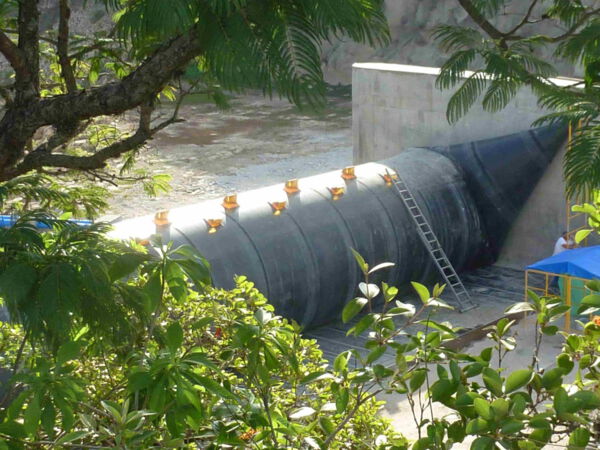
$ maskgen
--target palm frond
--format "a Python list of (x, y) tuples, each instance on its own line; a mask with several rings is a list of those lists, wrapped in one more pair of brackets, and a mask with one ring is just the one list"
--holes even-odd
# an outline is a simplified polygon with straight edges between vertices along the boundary
[(543, 59), (536, 56), (532, 53), (519, 53), (511, 55), (512, 61), (520, 65), (528, 72), (532, 75), (538, 77), (549, 78), (557, 75), (557, 71), (553, 64)]
[(496, 16), (500, 11), (510, 0), (472, 0), (473, 5), (484, 17), (489, 18)]
[(446, 52), (451, 52), (474, 48), (480, 46), (484, 40), (481, 34), (476, 30), (471, 28), (445, 25), (441, 25), (434, 29), (432, 35), (434, 39), (442, 50)]
[(590, 22), (577, 33), (564, 41), (558, 46), (555, 53), (557, 57), (562, 57), (574, 62), (581, 61), (584, 55), (588, 59), (596, 59), (600, 58), (600, 47), (598, 44), (598, 36), (600, 36), (600, 18)]
[(464, 72), (470, 68), (470, 66), (477, 56), (478, 52), (474, 49), (468, 49), (466, 50), (461, 50), (454, 53), (443, 65), (440, 70), (440, 73), (436, 80), (436, 87), (440, 89), (447, 89), (455, 86), (460, 80), (464, 78)]
[(383, 9), (383, 0), (371, 0), (367, 1), (357, 0), (330, 0), (326, 1), (312, 0), (307, 3), (307, 13), (314, 24), (314, 29), (322, 39), (339, 38), (346, 36), (357, 42), (364, 42), (371, 46), (383, 46), (389, 43), (390, 36), (386, 18)]
[(580, 195), (584, 195), (600, 188), (600, 122), (593, 122), (578, 129), (571, 142), (571, 146), (566, 153), (564, 161), (564, 169), (567, 195), (571, 198), (575, 198)]
[(509, 102), (514, 98), (521, 86), (517, 79), (498, 79), (496, 80), (491, 80), (490, 84), (483, 98), (482, 103), (484, 110), (491, 112), (498, 112), (508, 105)]
[(484, 73), (477, 71), (467, 78), (459, 88), (452, 96), (448, 104), (446, 114), (447, 118), (450, 123), (456, 123), (459, 119), (465, 115), (477, 100), (487, 86), (488, 80)]
[(580, 20), (581, 16), (586, 13), (586, 8), (580, 0), (554, 0), (552, 5), (546, 12), (546, 16), (558, 19), (563, 24), (568, 27), (570, 27)]

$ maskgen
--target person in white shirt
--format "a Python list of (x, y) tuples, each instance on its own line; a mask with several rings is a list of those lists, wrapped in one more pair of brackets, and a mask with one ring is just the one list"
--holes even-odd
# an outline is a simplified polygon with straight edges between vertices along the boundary
[(568, 239), (568, 234), (565, 230), (563, 232), (556, 242), (554, 246), (553, 256), (563, 252), (568, 249), (574, 248), (575, 244), (572, 239)]
[[(564, 230), (561, 235), (557, 240), (554, 246), (553, 256), (561, 253), (567, 250), (575, 247), (574, 241), (568, 237), (568, 233)], [(559, 288), (559, 276), (554, 276), (551, 282), (550, 286), (555, 289)]]

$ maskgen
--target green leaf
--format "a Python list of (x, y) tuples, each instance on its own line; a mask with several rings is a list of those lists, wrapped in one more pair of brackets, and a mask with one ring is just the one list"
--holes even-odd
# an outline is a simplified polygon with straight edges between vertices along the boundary
[(528, 302), (520, 302), (515, 304), (508, 308), (505, 312), (507, 314), (511, 314), (523, 312), (535, 311), (534, 307)]
[(148, 388), (151, 384), (153, 380), (151, 375), (147, 372), (143, 371), (139, 371), (131, 374), (128, 378), (128, 388), (130, 392), (135, 392), (144, 389)]
[(471, 445), (471, 450), (494, 450), (495, 448), (495, 442), (492, 438), (485, 436), (479, 436)]
[(44, 432), (50, 436), (53, 436), (55, 433), (54, 429), (56, 418), (56, 411), (52, 402), (47, 402), (44, 407), (42, 411), (41, 418), (41, 424)]
[(341, 388), (338, 393), (336, 397), (336, 411), (341, 414), (342, 413), (347, 409), (348, 404), (350, 396), (349, 389), (347, 388)]
[(473, 404), (476, 413), (482, 418), (486, 420), (493, 420), (493, 415), (492, 410), (490, 404), (485, 400), (481, 398), (475, 398)]
[(502, 396), (503, 392), (502, 387), (502, 380), (500, 376), (496, 370), (486, 367), (483, 371), (483, 380), (485, 385), (491, 393), (497, 396)]
[(308, 384), (312, 382), (329, 378), (333, 378), (335, 376), (324, 371), (316, 371), (310, 373), (302, 378), (300, 381), (301, 384)]
[(581, 305), (596, 307), (600, 308), (600, 295), (595, 294), (591, 294), (584, 297), (581, 301)]
[(226, 399), (232, 400), (237, 402), (237, 397), (229, 390), (225, 388), (219, 383), (209, 378), (202, 376), (194, 377), (198, 383), (208, 391), (216, 395), (221, 398)]
[(431, 297), (428, 289), (423, 285), (419, 283), (415, 282), (411, 282), (411, 284), (419, 296), (423, 304), (428, 304), (429, 301)]
[(564, 413), (568, 412), (569, 405), (568, 404), (569, 399), (567, 393), (563, 387), (557, 389), (557, 390), (554, 394), (553, 406), (555, 410), (559, 416)]
[(347, 335), (353, 335), (358, 336), (361, 334), (373, 324), (375, 320), (375, 318), (372, 314), (368, 314), (361, 318), (358, 323), (347, 332)]
[(444, 403), (447, 402), (456, 391), (455, 384), (450, 381), (446, 379), (440, 379), (431, 385), (430, 394), (432, 401), (436, 401)]
[(366, 275), (369, 273), (369, 267), (368, 265), (363, 258), (355, 249), (351, 248), (350, 249), (362, 272)]
[(580, 390), (569, 397), (569, 409), (572, 409), (572, 413), (582, 409), (586, 410), (600, 408), (600, 396), (594, 392), (584, 390)]
[(381, 357), (385, 352), (387, 350), (387, 346), (383, 345), (377, 347), (369, 353), (368, 358), (367, 356), (366, 364), (370, 364), (372, 363)]
[(416, 391), (422, 386), (425, 381), (427, 376), (427, 372), (426, 369), (417, 369), (412, 373), (409, 384), (411, 392), (415, 392)]
[(183, 330), (179, 322), (172, 322), (168, 327), (166, 333), (166, 342), (169, 349), (172, 353), (176, 352), (181, 346), (183, 342)]
[(505, 383), (505, 392), (508, 393), (512, 392), (528, 384), (531, 380), (533, 376), (533, 371), (528, 369), (521, 369), (515, 371), (508, 376)]
[(574, 364), (569, 355), (565, 353), (561, 353), (557, 358), (557, 364), (564, 372), (566, 374), (570, 373), (574, 366)]
[(583, 427), (579, 427), (571, 432), (569, 438), (569, 443), (568, 450), (584, 450), (588, 444), (591, 436), (589, 431)]
[(348, 364), (348, 361), (350, 357), (350, 351), (346, 351), (341, 353), (335, 358), (333, 366), (335, 371), (338, 372), (342, 373), (346, 372)]
[(469, 434), (477, 434), (481, 432), (485, 432), (488, 429), (489, 425), (487, 421), (482, 418), (475, 418), (467, 423), (466, 429), (466, 433)]
[(144, 305), (145, 310), (149, 314), (153, 313), (159, 305), (162, 298), (162, 287), (160, 275), (160, 271), (154, 271), (142, 289), (146, 298), (146, 301)]
[(507, 434), (509, 435), (514, 434), (522, 430), (525, 426), (523, 422), (519, 420), (512, 418), (502, 424), (501, 429), (501, 430), (503, 434)]
[(142, 253), (126, 253), (122, 254), (118, 254), (109, 269), (109, 275), (111, 280), (114, 281), (124, 278), (133, 273), (141, 264), (149, 259), (149, 256)]
[(585, 240), (593, 230), (594, 229), (584, 229), (577, 231), (575, 235), (575, 242), (578, 244)]
[(364, 307), (368, 302), (367, 298), (358, 297), (351, 300), (344, 308), (342, 314), (342, 319), (344, 323), (348, 322), (358, 314)]
[(36, 393), (31, 399), (25, 411), (23, 425), (26, 432), (30, 435), (34, 435), (37, 431), (41, 417), (41, 410), (38, 396)]
[(457, 362), (453, 359), (451, 359), (449, 365), (450, 371), (452, 375), (452, 379), (455, 381), (461, 381), (462, 371)]
[(10, 264), (11, 265), (5, 269), (0, 277), (0, 294), (6, 299), (17, 304), (22, 303), (29, 295), (31, 290), (38, 278), (37, 271), (32, 267), (23, 263)]
[(442, 308), (449, 309), (453, 310), (455, 308), (442, 300), (438, 298), (430, 298), (427, 304), (428, 306)]
[(564, 373), (564, 369), (558, 367), (547, 370), (542, 377), (542, 385), (545, 389), (550, 390), (561, 386)]
[(332, 433), (334, 431), (335, 427), (335, 426), (331, 419), (330, 419), (326, 416), (321, 416), (319, 419), (319, 425), (324, 432), (328, 435)]
[(75, 359), (79, 357), (81, 345), (79, 342), (69, 341), (61, 345), (57, 353), (57, 366), (62, 366), (67, 362)]
[(433, 448), (432, 445), (433, 444), (432, 440), (428, 437), (424, 437), (419, 439), (413, 444), (412, 449), (413, 450), (427, 450)]
[(491, 407), (493, 412), (496, 419), (502, 419), (508, 414), (510, 405), (508, 401), (502, 398), (498, 398), (491, 403)]
[(88, 431), (75, 431), (66, 434), (60, 438), (54, 443), (57, 445), (61, 445), (74, 442), (90, 434), (90, 432)]

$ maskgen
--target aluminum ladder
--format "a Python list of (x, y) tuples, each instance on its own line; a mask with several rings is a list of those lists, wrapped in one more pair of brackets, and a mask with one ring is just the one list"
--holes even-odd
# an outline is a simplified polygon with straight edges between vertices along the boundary
[(396, 190), (410, 214), (416, 226), (418, 234), (446, 283), (452, 292), (458, 304), (460, 313), (476, 308), (478, 304), (474, 302), (462, 282), (448, 258), (432, 229), (429, 223), (423, 214), (414, 197), (406, 185), (397, 173), (393, 174), (386, 170), (387, 180), (391, 180)]

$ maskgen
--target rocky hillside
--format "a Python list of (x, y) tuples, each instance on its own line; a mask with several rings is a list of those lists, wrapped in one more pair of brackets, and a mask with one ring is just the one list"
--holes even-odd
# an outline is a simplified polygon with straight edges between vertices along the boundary
[[(472, 24), (471, 20), (456, 0), (386, 0), (385, 7), (391, 33), (391, 43), (384, 48), (374, 49), (347, 41), (335, 41), (326, 45), (323, 54), (323, 60), (327, 82), (334, 84), (351, 84), (351, 67), (353, 62), (388, 62), (428, 66), (440, 66), (445, 60), (445, 55), (432, 43), (431, 32), (439, 24), (463, 25)], [(530, 1), (520, 0), (512, 0), (510, 8), (506, 8), (499, 20), (499, 28), (508, 29), (521, 17), (520, 13), (529, 5)], [(562, 76), (575, 76), (579, 73), (572, 65), (562, 64), (558, 68)], [(530, 27), (532, 31), (552, 33), (558, 32), (547, 25), (534, 25)]]

